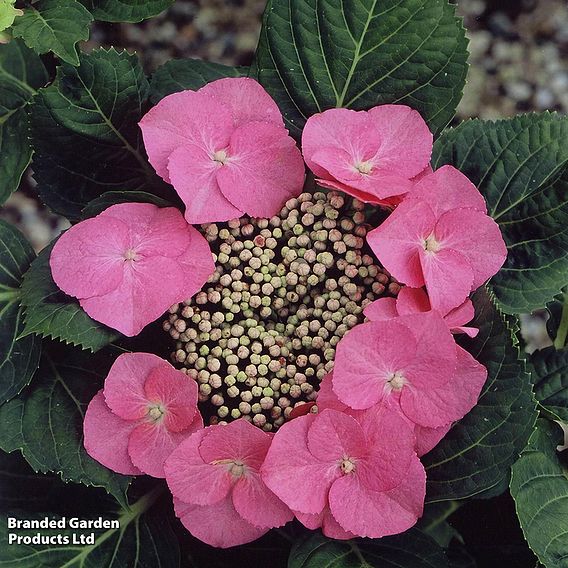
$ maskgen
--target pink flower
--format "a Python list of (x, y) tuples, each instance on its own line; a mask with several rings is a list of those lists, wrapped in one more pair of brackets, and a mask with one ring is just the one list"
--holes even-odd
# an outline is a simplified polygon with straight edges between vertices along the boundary
[(408, 193), (412, 187), (412, 179), (427, 168), (431, 156), (433, 137), (419, 113), (404, 105), (381, 105), (366, 111), (356, 111), (345, 109), (331, 109), (310, 117), (305, 126), (302, 137), (302, 149), (307, 165), (314, 173), (319, 184), (328, 188), (341, 190), (365, 202), (377, 204), (395, 204), (401, 199), (396, 197)]
[(401, 532), (411, 527), (422, 514), (425, 491), (425, 472), (414, 451), (414, 436), (406, 421), (395, 413), (385, 408), (376, 407), (368, 411), (358, 413), (355, 417), (330, 409), (315, 415), (302, 416), (284, 424), (276, 434), (261, 471), (262, 477), (270, 489), (297, 513), (299, 520), (312, 527), (321, 525), (327, 535), (348, 538), (350, 534), (375, 538)]
[(293, 518), (293, 513), (266, 487), (259, 473), (274, 435), (262, 431), (244, 419), (238, 419), (225, 426), (212, 426), (197, 432), (182, 443), (172, 454), (166, 462), (166, 479), (175, 499), (176, 513), (190, 532), (199, 539), (213, 546), (224, 548), (246, 543), (259, 538), (271, 528), (282, 526)]
[(429, 428), (443, 427), (464, 416), (475, 404), (486, 378), (486, 369), (467, 352), (456, 345), (446, 323), (436, 311), (431, 311), (366, 323), (356, 326), (338, 343), (333, 374), (333, 388), (340, 401), (355, 409), (365, 409), (377, 404), (397, 410), (413, 423)]
[(129, 336), (135, 336), (148, 324), (164, 313), (172, 304), (187, 299), (200, 290), (215, 267), (208, 243), (203, 236), (185, 222), (180, 212), (174, 208), (159, 208), (155, 205), (138, 203), (126, 203), (111, 206), (96, 217), (83, 221), (72, 227), (61, 236), (53, 248), (50, 259), (51, 271), (55, 282), (63, 292), (79, 299), (81, 306), (92, 318)]
[(159, 357), (146, 353), (127, 353), (119, 356), (111, 367), (103, 389), (97, 393), (88, 406), (84, 421), (84, 446), (90, 456), (112, 470), (122, 474), (137, 475), (143, 473), (158, 477), (164, 477), (164, 462), (179, 443), (204, 425), (197, 409), (197, 384), (184, 373), (173, 368), (170, 364)]
[(383, 223), (367, 235), (367, 241), (381, 263), (400, 281), (412, 287), (426, 286), (432, 307), (445, 313), (462, 304), (471, 291), (476, 289), (497, 272), (504, 262), (507, 252), (499, 227), (486, 213), (485, 202), (475, 187), (462, 173), (450, 166), (444, 166), (435, 172), (422, 178), (409, 195)]
[[(415, 437), (415, 451), (419, 457), (427, 453), (436, 446), (449, 430), (452, 423), (436, 428), (430, 428), (421, 426), (410, 421), (402, 412), (400, 415), (407, 420), (409, 427), (413, 428)], [(330, 373), (321, 380), (316, 403), (318, 411), (320, 412), (326, 409), (333, 409), (356, 417), (359, 411), (353, 409), (341, 402), (333, 390), (332, 386), (333, 380), (333, 373)], [(320, 521), (326, 523), (325, 515)], [(327, 534), (333, 538), (340, 538), (340, 537)], [(351, 536), (347, 536), (344, 538), (351, 538)], [(331, 528), (328, 530), (335, 530)]]
[(305, 170), (300, 151), (284, 127), (282, 116), (277, 106), (260, 84), (250, 78), (225, 78), (210, 83), (197, 91), (183, 91), (165, 97), (143, 117), (140, 123), (149, 160), (159, 175), (172, 184), (186, 205), (185, 217), (189, 223), (224, 221), (247, 214), (254, 217), (271, 217), (278, 212), (286, 200), (299, 194), (302, 190)]
[[(381, 298), (368, 305), (364, 310), (364, 315), (371, 321), (377, 321), (385, 319), (390, 319), (397, 316), (430, 311), (432, 309), (427, 295), (424, 289), (405, 286), (401, 288), (397, 298)], [(464, 325), (472, 320), (475, 314), (473, 304), (468, 297), (461, 305), (442, 315), (451, 332), (455, 334), (464, 333), (473, 338), (477, 336), (479, 329)]]

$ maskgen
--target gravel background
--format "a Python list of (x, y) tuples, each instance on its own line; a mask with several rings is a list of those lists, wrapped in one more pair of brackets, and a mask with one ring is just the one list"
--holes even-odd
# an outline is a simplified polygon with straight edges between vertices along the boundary
[[(470, 40), (471, 66), (464, 98), (458, 110), (459, 118), (478, 116), (491, 119), (531, 110), (555, 109), (564, 112), (568, 112), (568, 2), (564, 0), (464, 0), (458, 3), (458, 10), (464, 17)], [(228, 64), (246, 65), (251, 62), (258, 37), (265, 0), (178, 0), (171, 8), (156, 18), (137, 24), (95, 24), (86, 48), (112, 45), (137, 51), (148, 73), (171, 58), (196, 57)], [(22, 191), (15, 194), (0, 213), (1, 217), (18, 224), (39, 251), (67, 223), (38, 210), (37, 202), (33, 199), (32, 182), (28, 176)]]

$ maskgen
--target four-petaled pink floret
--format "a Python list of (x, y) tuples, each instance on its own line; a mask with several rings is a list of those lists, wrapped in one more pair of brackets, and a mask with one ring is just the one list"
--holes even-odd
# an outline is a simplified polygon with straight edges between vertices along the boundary
[(249, 78), (228, 78), (211, 82), (197, 91), (186, 90), (166, 96), (142, 118), (140, 125), (149, 159), (159, 175), (172, 184), (186, 206), (185, 217), (189, 223), (225, 221), (247, 214), (254, 217), (271, 217), (277, 213), (288, 199), (301, 193), (305, 174), (305, 167), (299, 150), (285, 128), (281, 114), (276, 104), (259, 83)]
[(224, 548), (246, 543), (258, 538), (274, 527), (282, 526), (293, 518), (292, 512), (275, 494), (271, 492), (260, 477), (260, 470), (273, 439), (273, 435), (265, 432), (242, 419), (228, 424), (208, 427), (192, 435), (175, 450), (166, 462), (166, 479), (174, 497), (176, 513), (188, 530), (199, 539), (211, 545)]
[(405, 420), (390, 409), (376, 407), (353, 416), (331, 409), (325, 410), (318, 414), (299, 417), (281, 427), (274, 439), (261, 471), (265, 484), (295, 512), (299, 520), (311, 528), (321, 525), (324, 533), (335, 538), (348, 538), (353, 535), (376, 538), (401, 532), (411, 527), (422, 514), (425, 490), (425, 471), (414, 450), (414, 434)]
[(105, 381), (104, 388), (97, 393), (88, 406), (84, 421), (84, 444), (88, 454), (102, 464), (119, 473), (133, 475), (146, 474), (156, 477), (164, 477), (164, 463), (166, 459), (182, 440), (195, 431), (202, 429), (203, 422), (197, 407), (198, 391), (196, 383), (181, 371), (175, 369), (166, 361), (155, 355), (144, 353), (125, 353), (118, 357), (111, 368)]

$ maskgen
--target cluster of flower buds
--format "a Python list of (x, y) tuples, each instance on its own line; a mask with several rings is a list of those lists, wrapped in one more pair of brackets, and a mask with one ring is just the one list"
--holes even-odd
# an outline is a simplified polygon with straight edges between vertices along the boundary
[(172, 306), (163, 327), (177, 343), (172, 359), (198, 382), (202, 410), (211, 425), (243, 417), (267, 431), (274, 431), (285, 421), (296, 406), (315, 400), (319, 382), (333, 367), (336, 346), (345, 334), (364, 319), (363, 308), (381, 296), (396, 296), (400, 286), (366, 251), (365, 238), (370, 227), (365, 217), (363, 203), (336, 192), (303, 193), (288, 201), (277, 216), (267, 219), (240, 218), (221, 224), (205, 224), (201, 228), (215, 256), (216, 269), (201, 292), (185, 302)]

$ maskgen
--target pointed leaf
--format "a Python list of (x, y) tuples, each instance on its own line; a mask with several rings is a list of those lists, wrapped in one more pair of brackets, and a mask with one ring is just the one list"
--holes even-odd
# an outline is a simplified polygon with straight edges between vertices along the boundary
[(116, 22), (139, 22), (145, 19), (155, 16), (173, 4), (175, 0), (146, 0), (142, 1), (138, 0), (80, 0), (91, 12), (96, 19), (101, 21)]
[(504, 266), (491, 281), (492, 288), (504, 311), (511, 313), (529, 312), (542, 307), (556, 295), (567, 282), (568, 264), (568, 173), (566, 169), (568, 162), (568, 118), (549, 113), (525, 115), (495, 122), (471, 120), (445, 132), (437, 141), (434, 148), (433, 163), (434, 168), (450, 163), (467, 175), (479, 188), (487, 201), (489, 214), (499, 223), (508, 249), (508, 257)]
[(532, 366), (535, 397), (544, 408), (560, 420), (568, 422), (568, 352), (565, 350), (556, 350), (552, 347), (541, 350), (535, 351), (531, 357), (530, 361)]
[(381, 104), (396, 103), (409, 105), (420, 112), (434, 132), (441, 130), (453, 116), (462, 93), (467, 71), (467, 42), (461, 20), (455, 17), (455, 7), (444, 0), (271, 0), (267, 5), (256, 58), (259, 80), (279, 104), (292, 135), (298, 137), (309, 115), (334, 107), (365, 109)]

